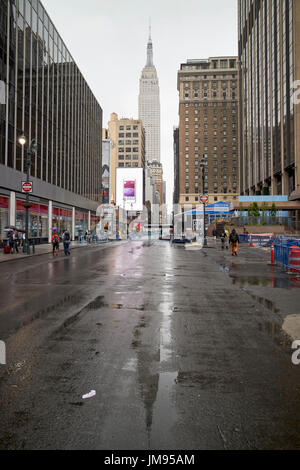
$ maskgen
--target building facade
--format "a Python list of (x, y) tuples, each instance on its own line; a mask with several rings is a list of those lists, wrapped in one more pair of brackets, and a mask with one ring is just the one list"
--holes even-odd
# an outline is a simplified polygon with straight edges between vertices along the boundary
[(180, 192), (179, 183), (179, 127), (174, 127), (173, 134), (174, 156), (174, 183), (173, 200), (173, 204), (179, 204), (179, 190)]
[(147, 63), (142, 72), (140, 80), (139, 105), (139, 120), (141, 120), (145, 129), (146, 141), (146, 157), (147, 161), (160, 161), (161, 155), (161, 130), (160, 93), (159, 82), (156, 69), (153, 63), (153, 45), (150, 33), (147, 49)]
[(108, 124), (108, 135), (111, 141), (112, 148), (111, 153), (110, 167), (111, 169), (111, 201), (116, 201), (116, 168), (145, 168), (145, 130), (140, 120), (129, 119), (125, 118), (118, 119), (118, 115), (115, 113), (111, 113), (111, 118)]
[[(209, 203), (224, 200), (228, 202), (237, 200), (239, 192), (239, 111), (239, 93), (237, 57), (214, 57), (203, 60), (189, 60), (181, 65), (178, 75), (179, 107), (179, 135), (175, 135), (175, 142), (179, 144), (179, 165), (175, 166), (175, 173), (178, 183), (176, 199), (179, 199), (179, 205), (190, 204), (196, 206), (199, 202), (199, 194), (205, 193), (209, 195)], [(203, 188), (201, 161), (203, 154), (207, 156), (207, 166), (205, 170), (205, 180)]]
[(147, 163), (148, 168), (151, 170), (152, 177), (156, 190), (159, 194), (159, 204), (161, 205), (166, 203), (164, 196), (164, 188), (163, 173), (163, 169), (162, 164), (158, 161), (153, 160), (153, 161)]
[[(21, 183), (25, 180), (26, 162), (26, 151), (32, 139), (36, 140), (37, 150), (31, 161), (30, 179), (33, 183), (33, 191), (31, 199), (29, 236), (45, 240), (50, 240), (53, 227), (60, 232), (67, 228), (75, 237), (87, 229), (93, 229), (97, 221), (96, 210), (101, 201), (101, 144), (102, 110), (43, 6), (39, 0), (0, 0), (0, 82), (6, 91), (0, 105), (0, 198), (1, 238), (5, 236), (4, 229), (6, 225), (15, 226), (19, 229), (24, 229), (25, 221), (24, 195), (21, 190)], [(24, 133), (28, 142), (23, 148), (18, 142), (18, 137)]]
[(103, 128), (102, 135), (102, 204), (108, 205), (111, 201), (110, 189), (111, 185), (110, 176), (111, 178), (111, 173), (110, 169), (111, 163), (111, 154), (112, 144), (111, 140), (108, 135), (108, 130)]
[(238, 0), (239, 40), (239, 53), (241, 92), (241, 164), (240, 168), (241, 190), (242, 195), (288, 195), (292, 198), (300, 200), (300, 106), (295, 94), (297, 86), (295, 82), (300, 80), (300, 2), (296, 0)]

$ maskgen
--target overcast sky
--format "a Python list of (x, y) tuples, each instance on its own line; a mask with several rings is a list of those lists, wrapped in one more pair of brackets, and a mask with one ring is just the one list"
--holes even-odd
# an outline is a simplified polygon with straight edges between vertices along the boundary
[(160, 82), (162, 122), (162, 133), (161, 158), (167, 183), (168, 203), (172, 203), (173, 179), (173, 126), (178, 125), (178, 107), (177, 74), (180, 64), (189, 59), (199, 59), (224, 55), (237, 55), (237, 0), (231, 0), (58, 0), (41, 0), (88, 83), (103, 109), (103, 126), (106, 127), (111, 113), (116, 112), (121, 117), (138, 118), (138, 98), (140, 73), (146, 62), (146, 48), (148, 37), (149, 17), (151, 17), (154, 52), (154, 62), (157, 69)]

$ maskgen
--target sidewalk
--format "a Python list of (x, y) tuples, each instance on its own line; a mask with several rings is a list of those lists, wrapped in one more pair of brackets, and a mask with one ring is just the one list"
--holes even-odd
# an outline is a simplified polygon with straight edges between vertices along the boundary
[[(4, 254), (2, 249), (0, 253), (0, 263), (12, 261), (16, 261), (25, 258), (31, 258), (35, 256), (45, 255), (52, 253), (52, 244), (44, 244), (35, 246), (35, 254), (32, 253), (32, 247), (30, 247), (30, 255), (23, 253), (22, 248), (23, 247), (19, 247), (19, 254)], [(88, 247), (87, 243), (81, 243), (76, 241), (72, 242), (70, 247), (73, 251), (73, 249)], [(110, 245), (115, 242), (111, 241), (104, 243), (98, 243), (89, 245), (90, 247), (94, 247)], [(63, 243), (60, 243), (60, 252), (64, 253)]]

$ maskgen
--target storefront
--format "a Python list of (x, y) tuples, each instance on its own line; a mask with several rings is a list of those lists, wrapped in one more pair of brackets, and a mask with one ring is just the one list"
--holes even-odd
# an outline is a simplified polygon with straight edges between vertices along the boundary
[(52, 231), (56, 231), (58, 234), (62, 235), (65, 231), (69, 231), (70, 235), (72, 232), (72, 210), (64, 209), (56, 207), (53, 207), (52, 214)]
[(8, 226), (9, 222), (9, 198), (7, 197), (2, 197), (1, 195), (0, 200), (0, 242), (7, 237), (7, 233), (5, 231), (5, 227)]
[(85, 212), (77, 210), (75, 212), (75, 238), (80, 238), (80, 237), (85, 235), (86, 231), (88, 231), (88, 212)]
[[(41, 240), (48, 238), (48, 205), (38, 204), (33, 203), (29, 210), (29, 238), (33, 238)], [(26, 224), (26, 210), (24, 206), (24, 201), (18, 200), (16, 202), (16, 229), (24, 231)]]

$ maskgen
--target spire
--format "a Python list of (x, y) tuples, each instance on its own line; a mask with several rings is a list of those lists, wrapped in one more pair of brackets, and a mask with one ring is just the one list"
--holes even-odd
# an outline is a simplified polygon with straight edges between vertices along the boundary
[(146, 67), (153, 67), (153, 47), (151, 35), (151, 17), (149, 20), (149, 38), (147, 48), (147, 62)]

